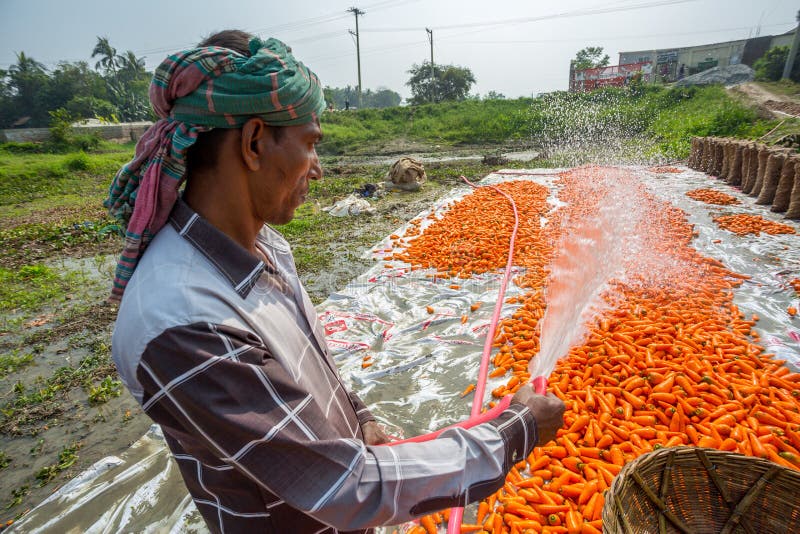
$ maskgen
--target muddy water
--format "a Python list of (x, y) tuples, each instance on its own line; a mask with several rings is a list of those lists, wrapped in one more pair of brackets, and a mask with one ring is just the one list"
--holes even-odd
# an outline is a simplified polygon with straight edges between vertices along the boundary
[[(318, 307), (328, 333), (332, 352), (345, 378), (393, 433), (407, 436), (421, 433), (461, 419), (469, 413), (470, 397), (462, 398), (458, 393), (475, 380), (482, 343), (499, 285), (498, 275), (488, 274), (463, 281), (458, 289), (450, 288), (452, 282), (425, 277), (425, 271), (409, 271), (403, 264), (382, 259), (391, 252), (388, 238), (377, 245), (371, 254), (376, 263), (344, 290), (334, 294)], [(718, 228), (711, 218), (724, 213), (753, 213), (784, 223), (781, 217), (753, 204), (753, 199), (734, 192), (744, 203), (740, 206), (713, 207), (685, 197), (686, 191), (701, 187), (715, 187), (731, 193), (731, 189), (710, 177), (685, 169), (679, 174), (654, 174), (636, 166), (632, 169), (653, 193), (685, 209), (698, 234), (693, 244), (702, 254), (718, 259), (735, 271), (753, 277), (735, 291), (737, 304), (745, 313), (756, 313), (762, 318), (755, 327), (769, 346), (797, 370), (800, 358), (800, 323), (786, 314), (786, 307), (799, 301), (785, 283), (800, 276), (800, 235), (740, 237)], [(165, 449), (155, 434), (148, 437), (155, 452), (141, 453), (142, 447), (132, 449), (99, 475), (86, 474), (83, 479), (30, 513), (16, 528), (20, 532), (69, 531), (103, 531), (99, 518), (114, 517), (119, 530), (143, 530), (142, 525), (177, 532), (203, 530), (177, 482)], [(538, 170), (524, 176), (489, 175), (487, 182), (515, 179), (531, 180), (551, 186), (557, 170)], [(439, 214), (447, 203), (468, 192), (460, 188), (431, 209)], [(485, 303), (462, 324), (461, 317), (473, 302)], [(371, 354), (374, 365), (362, 369), (364, 355)], [(520, 289), (510, 284), (508, 297), (520, 294)], [(487, 392), (501, 382), (499, 378), (489, 382)], [(505, 305), (503, 315), (511, 313), (513, 305)], [(426, 306), (432, 306), (434, 314), (427, 313)], [(51, 520), (60, 516), (57, 527)], [(621, 189), (620, 198), (627, 198)]]

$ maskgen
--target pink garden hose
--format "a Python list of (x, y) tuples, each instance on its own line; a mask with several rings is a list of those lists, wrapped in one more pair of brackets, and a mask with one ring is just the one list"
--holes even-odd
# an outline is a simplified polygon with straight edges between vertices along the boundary
[[(447, 429), (458, 427), (467, 429), (491, 420), (496, 417), (510, 405), (512, 395), (507, 395), (491, 410), (481, 413), (486, 386), (490, 356), (496, 331), (513, 262), (514, 249), (519, 223), (516, 205), (512, 197), (497, 187), (493, 186), (485, 186), (492, 189), (507, 199), (512, 207), (514, 215), (514, 225), (510, 239), (507, 261), (501, 285), (488, 332), (485, 340), (473, 402), (469, 419), (430, 433), (390, 443), (388, 445), (411, 442), (422, 442), (434, 439)], [(459, 507), (451, 509), (448, 525), (448, 534), (459, 534), (464, 509)], [(547, 378), (543, 376), (533, 377), (532, 384), (537, 394), (544, 394), (546, 390)], [(479, 188), (461, 175), (463, 181), (475, 189)]]

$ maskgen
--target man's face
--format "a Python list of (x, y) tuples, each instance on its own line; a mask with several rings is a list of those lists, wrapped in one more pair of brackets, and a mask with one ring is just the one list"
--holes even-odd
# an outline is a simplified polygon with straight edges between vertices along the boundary
[(305, 201), (308, 194), (310, 180), (321, 179), (323, 174), (316, 151), (316, 144), (323, 138), (319, 123), (315, 120), (306, 124), (285, 127), (275, 136), (269, 130), (265, 136), (264, 141), (266, 150), (260, 171), (254, 174), (250, 184), (253, 213), (260, 219), (272, 224), (286, 224), (293, 218), (295, 210)]

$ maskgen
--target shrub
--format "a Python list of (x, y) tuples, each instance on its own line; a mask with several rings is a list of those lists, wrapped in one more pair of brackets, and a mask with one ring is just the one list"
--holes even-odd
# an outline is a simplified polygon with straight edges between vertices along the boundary
[(116, 116), (118, 112), (117, 108), (111, 102), (91, 96), (75, 96), (68, 102), (65, 107), (69, 113), (73, 116), (86, 119), (89, 118), (108, 118)]
[(10, 154), (35, 154), (44, 152), (43, 148), (41, 143), (29, 142), (6, 142), (0, 144), (0, 150)]
[[(783, 72), (788, 56), (790, 50), (788, 46), (773, 47), (762, 57), (754, 63), (755, 77), (757, 81), (777, 81), (782, 78)], [(796, 57), (790, 74), (790, 78), (795, 81), (800, 81), (800, 63)]]
[(49, 129), (52, 143), (56, 145), (69, 145), (72, 139), (73, 133), (72, 123), (74, 122), (75, 118), (71, 113), (64, 108), (60, 108), (49, 112), (51, 119)]
[(68, 170), (73, 171), (84, 171), (89, 170), (90, 166), (90, 162), (89, 158), (85, 152), (81, 150), (80, 152), (73, 154), (69, 155), (64, 161), (64, 165)]

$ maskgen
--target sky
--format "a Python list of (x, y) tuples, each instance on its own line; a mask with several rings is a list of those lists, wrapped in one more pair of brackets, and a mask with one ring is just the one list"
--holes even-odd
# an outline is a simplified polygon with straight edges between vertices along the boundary
[(697, 45), (781, 33), (794, 28), (799, 4), (790, 0), (560, 0), (552, 3), (533, 0), (298, 0), (278, 3), (272, 0), (230, 0), (224, 2), (204, 0), (140, 0), (126, 3), (106, 0), (0, 0), (0, 68), (7, 70), (21, 50), (51, 69), (61, 61), (88, 61), (92, 66), (91, 52), (99, 36), (106, 36), (119, 53), (131, 50), (145, 59), (149, 71), (155, 68), (169, 53), (190, 47), (212, 32), (237, 27), (265, 37), (277, 37), (291, 46), (296, 56), (318, 74), (324, 85), (336, 87), (357, 86), (356, 41), (349, 31), (355, 31), (355, 16), (347, 10), (354, 6), (366, 13), (358, 18), (363, 89), (387, 87), (408, 98), (408, 69), (431, 58), (427, 28), (432, 30), (434, 63), (469, 67), (477, 81), (471, 93), (499, 92), (510, 98), (567, 89), (569, 62), (583, 46), (601, 46), (617, 65), (618, 52)]

